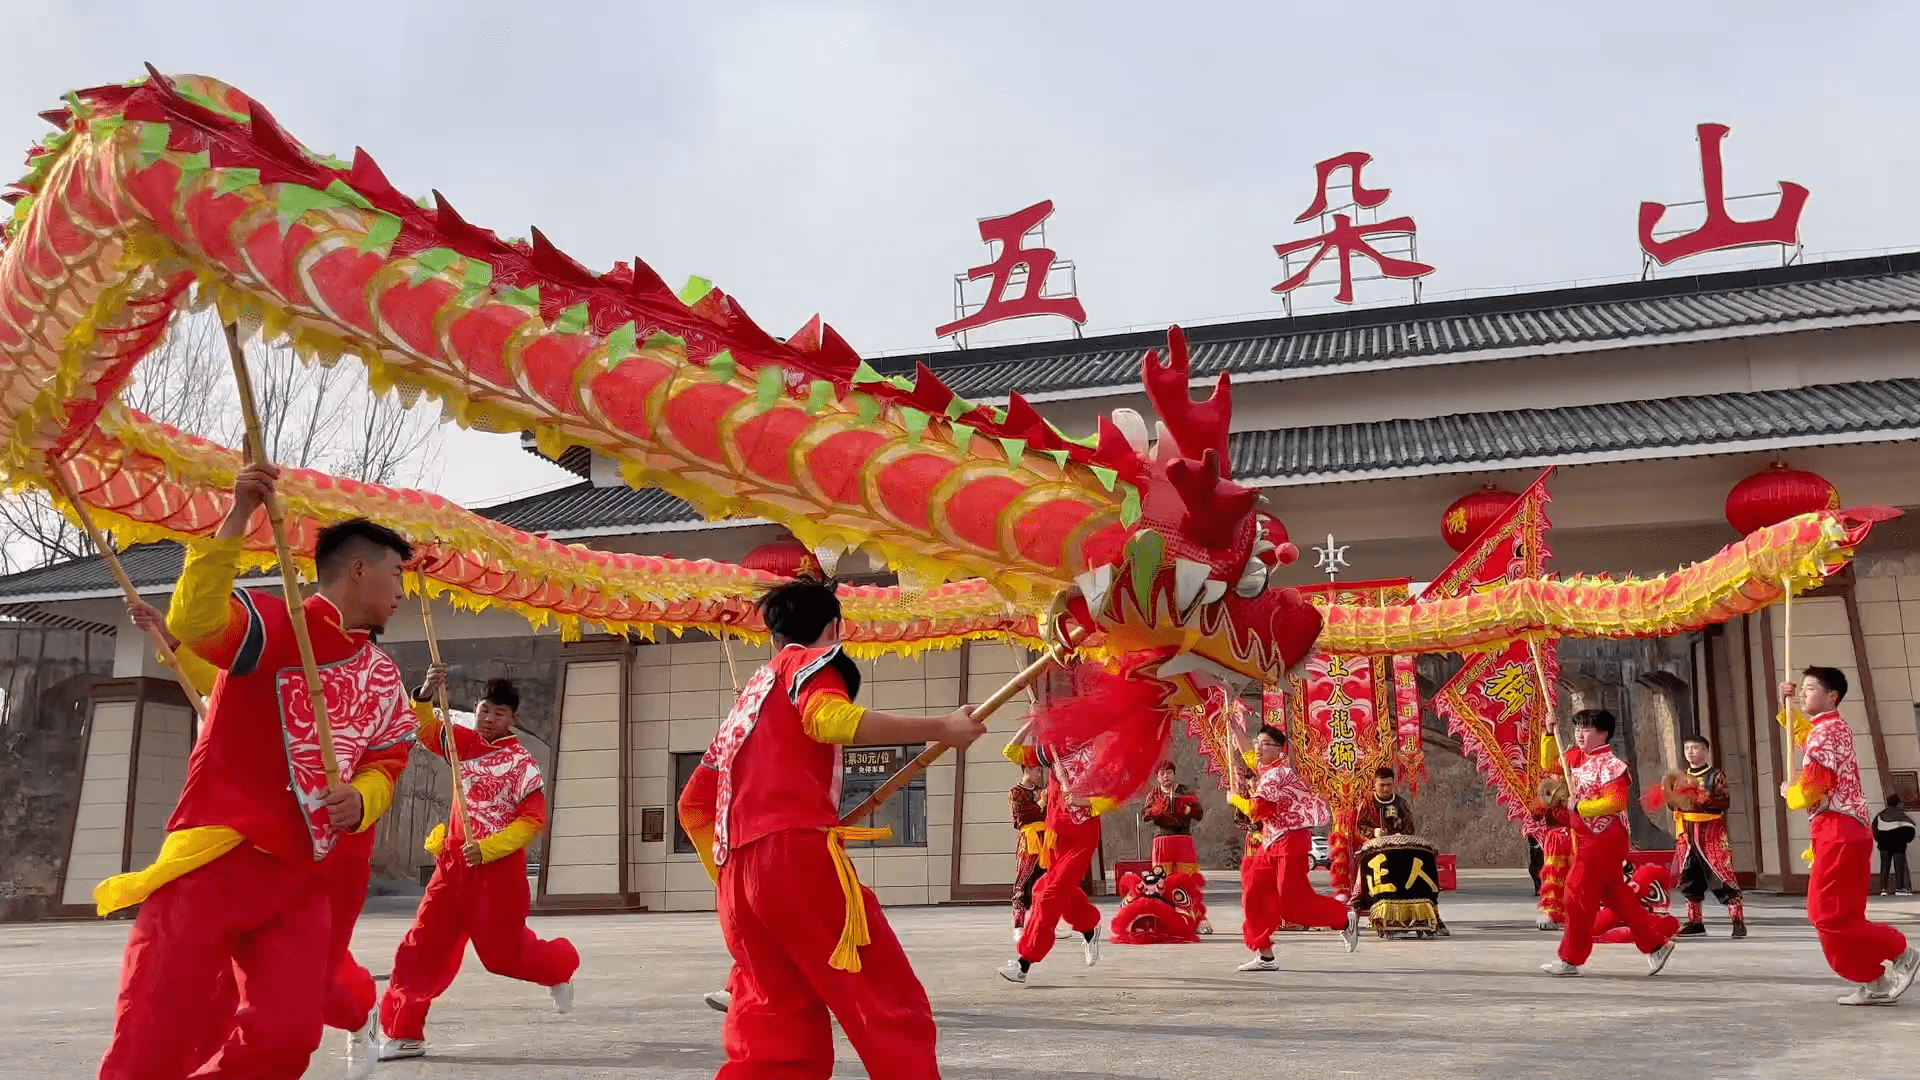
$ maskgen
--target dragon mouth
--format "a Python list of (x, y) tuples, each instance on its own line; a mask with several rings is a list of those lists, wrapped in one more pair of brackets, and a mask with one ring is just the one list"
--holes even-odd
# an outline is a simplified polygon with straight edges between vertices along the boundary
[(1139, 658), (1135, 673), (1150, 675), (1197, 696), (1213, 683), (1236, 687), (1249, 683), (1276, 684), (1309, 655), (1321, 628), (1321, 614), (1294, 589), (1269, 587), (1250, 597), (1234, 591), (1202, 588), (1195, 599), (1182, 608), (1178, 569), (1156, 575), (1143, 593), (1132, 580), (1116, 581), (1115, 568), (1107, 565), (1082, 575), (1059, 609), (1100, 636), (1095, 649), (1113, 659)]

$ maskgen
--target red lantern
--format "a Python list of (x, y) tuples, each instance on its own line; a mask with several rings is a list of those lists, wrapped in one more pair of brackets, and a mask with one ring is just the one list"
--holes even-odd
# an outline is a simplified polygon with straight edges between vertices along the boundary
[(804, 576), (824, 578), (819, 563), (812, 553), (796, 539), (789, 535), (762, 545), (749, 552), (741, 561), (745, 568), (790, 578)]
[(1775, 463), (1766, 470), (1748, 477), (1732, 487), (1725, 504), (1725, 516), (1730, 525), (1743, 536), (1806, 513), (1839, 509), (1840, 502), (1838, 490), (1825, 478), (1813, 473), (1789, 468), (1782, 463)]
[(1442, 536), (1453, 551), (1461, 552), (1478, 540), (1494, 522), (1512, 506), (1519, 495), (1488, 485), (1481, 490), (1460, 498), (1450, 505), (1443, 514)]

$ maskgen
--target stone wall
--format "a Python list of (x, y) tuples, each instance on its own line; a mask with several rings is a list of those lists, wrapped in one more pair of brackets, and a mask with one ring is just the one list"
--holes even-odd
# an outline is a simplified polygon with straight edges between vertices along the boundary
[(0, 922), (44, 918), (57, 908), (59, 880), (67, 858), (68, 839), (78, 802), (91, 685), (111, 674), (113, 640), (79, 631), (15, 625), (0, 629), (0, 685), (5, 691), (4, 711), (0, 713)]

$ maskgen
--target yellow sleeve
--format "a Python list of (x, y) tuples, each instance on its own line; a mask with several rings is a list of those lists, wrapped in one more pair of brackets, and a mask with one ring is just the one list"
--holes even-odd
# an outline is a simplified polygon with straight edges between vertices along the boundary
[(1777, 712), (1776, 721), (1788, 731), (1795, 747), (1803, 747), (1810, 733), (1812, 720), (1797, 708), (1788, 708)]
[(1249, 749), (1242, 752), (1242, 757), (1249, 768), (1258, 769), (1256, 751)]
[(370, 769), (355, 775), (349, 783), (360, 793), (363, 803), (363, 811), (360, 825), (356, 832), (363, 832), (373, 827), (378, 818), (392, 805), (395, 784), (382, 772)]
[(1093, 797), (1088, 800), (1090, 813), (1097, 816), (1110, 812), (1121, 805), (1119, 801), (1101, 797)]
[(520, 850), (539, 834), (542, 822), (521, 817), (494, 834), (480, 840), (479, 845), (483, 862), (492, 862)]
[[(182, 671), (202, 697), (210, 695), (219, 674), (219, 669), (194, 653), (183, 645), (173, 653)], [(157, 653), (155, 658), (164, 660), (161, 654)]]
[(1027, 743), (1013, 742), (1006, 745), (1003, 751), (1003, 756), (1011, 762), (1024, 768), (1040, 765), (1037, 750)]
[(1237, 794), (1229, 796), (1229, 803), (1243, 814), (1251, 817), (1253, 813), (1253, 803), (1248, 797)]
[(807, 735), (816, 742), (844, 745), (854, 742), (866, 709), (851, 702), (845, 696), (832, 692), (816, 692), (808, 697), (803, 711), (803, 725)]
[(220, 641), (226, 633), (233, 614), (232, 594), (242, 550), (241, 538), (197, 540), (189, 545), (181, 576), (176, 584), (167, 615), (167, 630), (187, 648)]
[(1554, 734), (1547, 734), (1542, 736), (1539, 748), (1538, 765), (1544, 770), (1555, 770), (1559, 764), (1560, 758), (1560, 750), (1557, 738)]
[(440, 855), (446, 844), (447, 827), (445, 823), (435, 825), (426, 838), (423, 845), (425, 850), (436, 857)]

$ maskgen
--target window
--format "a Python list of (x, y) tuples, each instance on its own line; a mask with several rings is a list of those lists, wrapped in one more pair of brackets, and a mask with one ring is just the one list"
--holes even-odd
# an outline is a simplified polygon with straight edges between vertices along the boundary
[[(840, 812), (850, 811), (923, 750), (924, 745), (881, 747), (849, 747), (844, 750)], [(925, 777), (922, 772), (862, 825), (892, 828), (893, 834), (889, 839), (877, 842), (877, 846), (925, 847), (927, 843), (927, 811)], [(677, 799), (698, 768), (703, 753), (672, 753), (673, 781)], [(678, 854), (694, 854), (692, 842), (679, 824), (677, 813), (668, 815), (673, 819), (673, 851)]]
[[(703, 756), (703, 752), (686, 752), (671, 754), (676, 807), (680, 794), (691, 780)], [(679, 823), (678, 813), (670, 814), (673, 824), (673, 852), (680, 854), (694, 854), (695, 850), (691, 840)]]
[[(844, 816), (926, 748), (922, 745), (871, 747), (847, 747), (843, 752), (842, 794), (840, 808)], [(876, 846), (926, 847), (927, 843), (927, 808), (924, 771), (912, 779), (906, 788), (896, 794), (862, 826), (892, 828), (890, 839), (874, 842)]]

